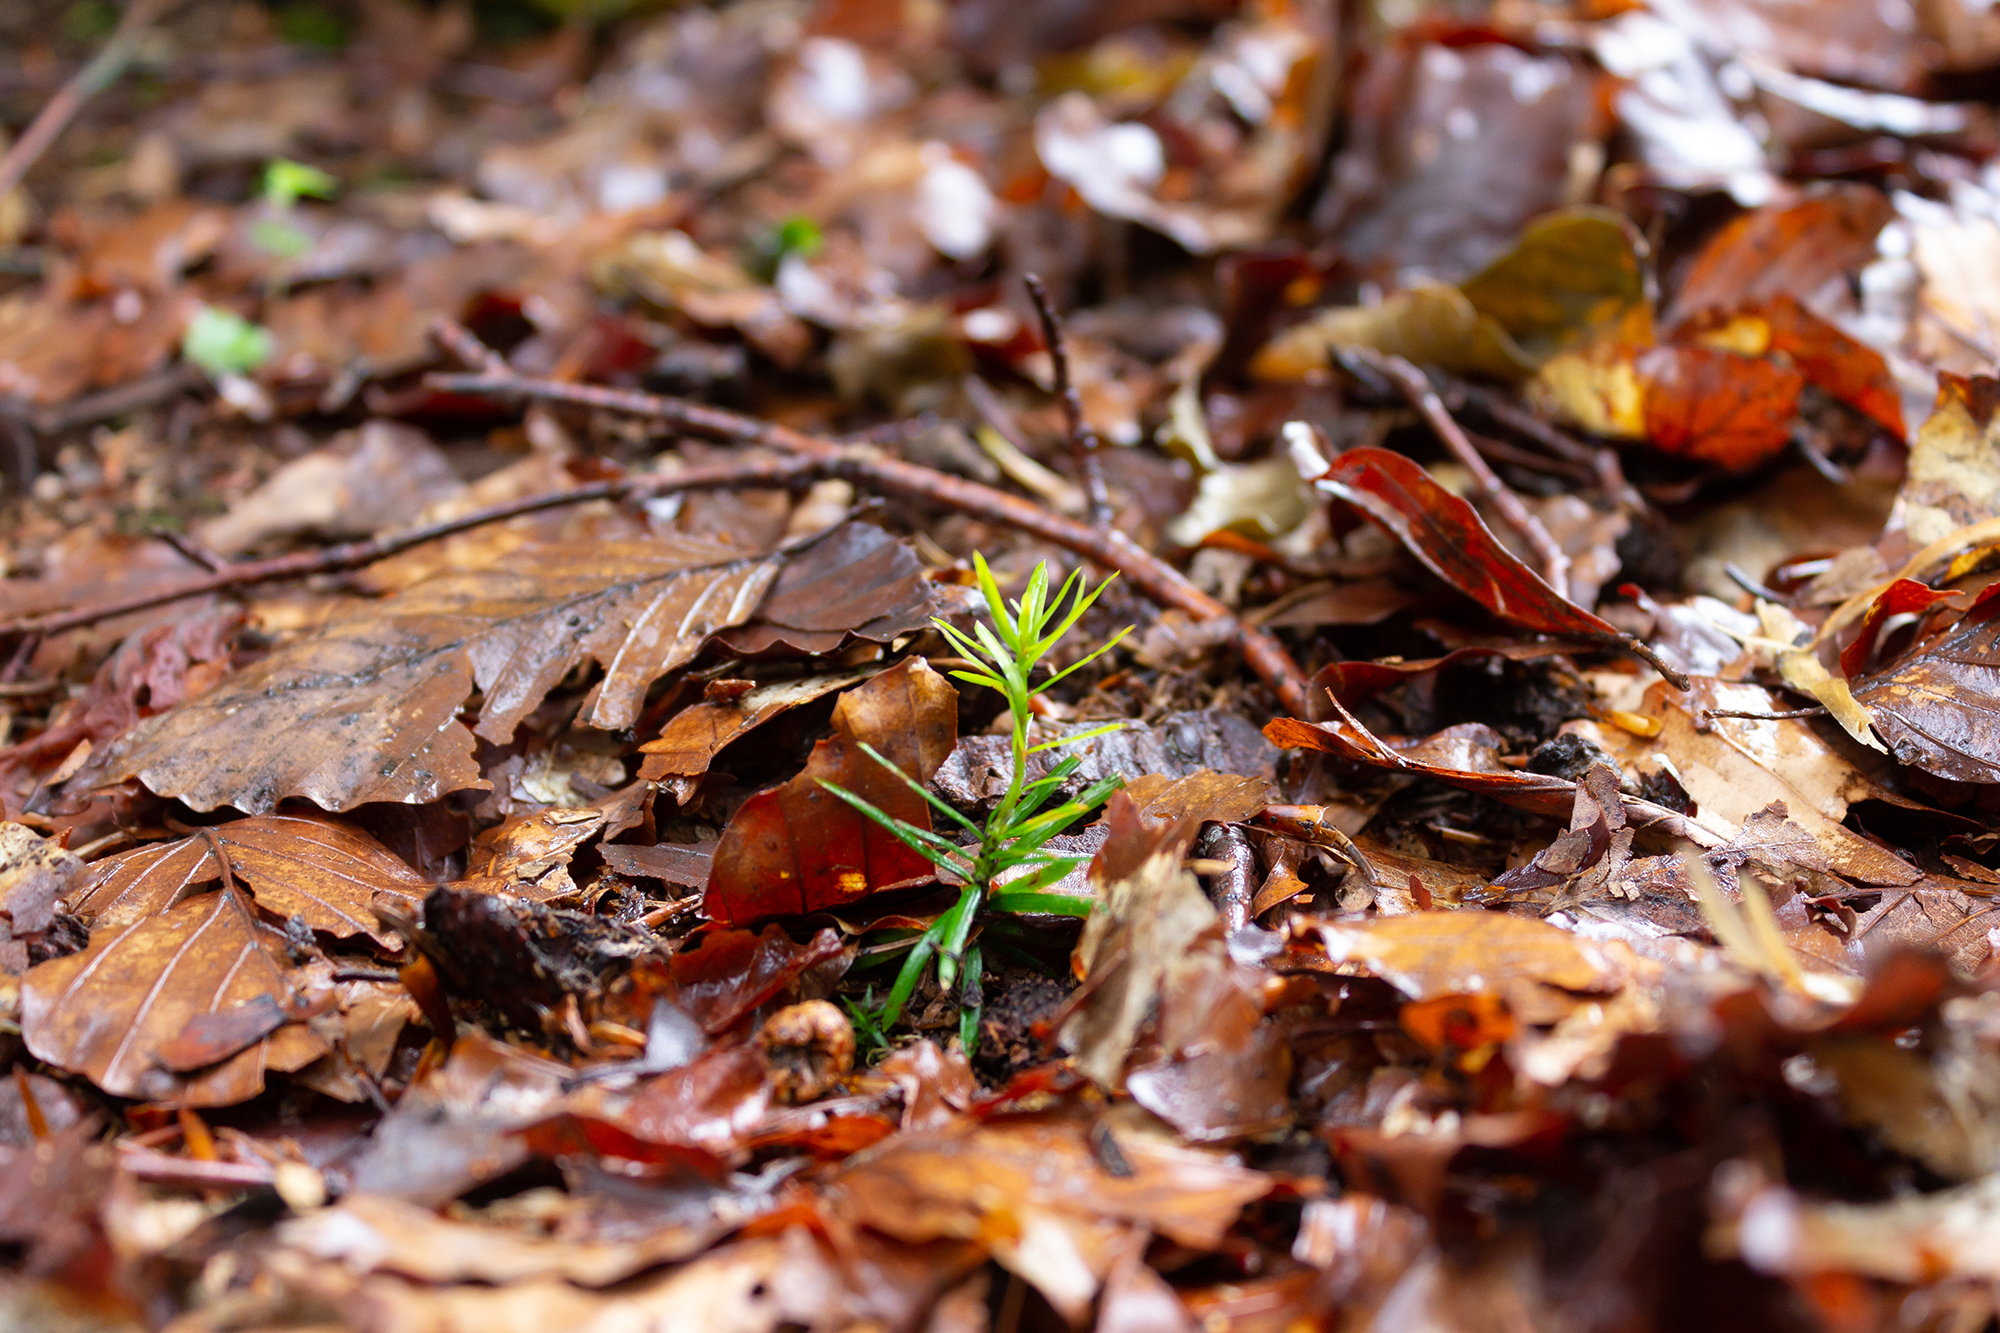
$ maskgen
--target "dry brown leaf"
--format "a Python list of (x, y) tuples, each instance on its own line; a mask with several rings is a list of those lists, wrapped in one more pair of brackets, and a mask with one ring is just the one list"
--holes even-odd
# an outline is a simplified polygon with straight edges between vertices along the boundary
[[(302, 797), (333, 811), (372, 801), (423, 802), (452, 791), (486, 786), (473, 758), (474, 736), (504, 744), (520, 721), (573, 667), (593, 659), (606, 674), (580, 721), (612, 730), (632, 725), (648, 685), (693, 657), (717, 629), (745, 622), (778, 574), (784, 558), (746, 559), (732, 547), (682, 538), (517, 550), (487, 568), (444, 573), (376, 603), (343, 611), (318, 635), (278, 651), (202, 697), (144, 724), (129, 736), (106, 766), (108, 780), (137, 777), (155, 791), (205, 811), (226, 804), (261, 814), (288, 797)], [(484, 695), (478, 725), (470, 730), (456, 716), (475, 685)]]
[(1079, 1069), (1107, 1089), (1122, 1089), (1125, 1065), (1144, 1021), (1162, 992), (1172, 989), (1204, 966), (1196, 942), (1219, 925), (1219, 917), (1183, 860), (1195, 820), (1180, 817), (1163, 827), (1147, 824), (1130, 795), (1115, 793), (1105, 812), (1110, 836), (1090, 871), (1097, 898), (1074, 952), (1073, 966), (1087, 989), (1088, 998), (1059, 1030), (1062, 1046), (1074, 1055)]
[(55, 907), (82, 868), (82, 863), (55, 841), (46, 839), (23, 825), (0, 822), (0, 973), (24, 971), (28, 956), (22, 938), (46, 929), (53, 919)]
[(27, 973), (22, 982), (22, 1035), (30, 1051), (50, 1064), (87, 1077), (111, 1095), (207, 1106), (234, 1105), (262, 1091), (266, 1070), (296, 1071), (327, 1053), (327, 1043), (307, 1026), (288, 1024), (203, 1072), (179, 1077), (156, 1063), (156, 1054), (199, 1017), (262, 1001), (292, 1013), (296, 992), (284, 966), (282, 940), (257, 922), (247, 900), (237, 891), (226, 889), (179, 904), (114, 931), (104, 931), (85, 951), (41, 964)]
[[(368, 905), (376, 893), (388, 893), (415, 905), (433, 886), (371, 837), (336, 821), (266, 814), (216, 827), (213, 831), (235, 877), (247, 887), (260, 907), (281, 918), (300, 917), (313, 929), (342, 939), (362, 934), (388, 944)], [(91, 864), (72, 904), (98, 930), (123, 927), (169, 907), (194, 887), (222, 877), (209, 836), (199, 833), (179, 841), (141, 848)]]
[(1961, 377), (1947, 372), (1939, 375), (1938, 395), (1933, 410), (1913, 438), (1904, 481), (1884, 534), (1903, 532), (1912, 551), (1949, 537), (1956, 530), (2000, 515), (2000, 380), (1986, 376)]
[(948, 1238), (981, 1242), (1001, 1264), (1030, 1281), (1066, 1318), (1081, 1319), (1132, 1227), (1143, 1227), (1192, 1250), (1216, 1248), (1241, 1209), (1270, 1189), (1268, 1178), (1212, 1151), (1185, 1147), (1137, 1129), (1120, 1132), (1105, 1124), (1127, 1173), (1115, 1175), (1101, 1164), (1086, 1124), (1074, 1119), (1022, 1118), (983, 1125), (962, 1120), (939, 1130), (901, 1135), (840, 1171), (828, 1189), (829, 1203), (839, 1216), (908, 1242)]
[(1642, 713), (1661, 721), (1659, 736), (1645, 742), (1620, 729), (1606, 728), (1601, 732), (1604, 742), (1628, 769), (1666, 758), (1698, 809), (1689, 821), (1728, 839), (1774, 801), (1784, 801), (1789, 819), (1817, 837), (1835, 873), (1861, 884), (1908, 885), (1920, 877), (1915, 867), (1843, 826), (1849, 803), (1873, 796), (1879, 789), (1801, 721), (1714, 718), (1705, 731), (1696, 725), (1695, 710), (1725, 709), (1756, 713), (1778, 712), (1782, 704), (1762, 687), (1697, 678), (1695, 692), (1683, 697), (1660, 685), (1648, 691)]
[(1576, 934), (1530, 918), (1488, 911), (1465, 910), (1346, 920), (1318, 920), (1301, 926), (1318, 936), (1332, 961), (1360, 964), (1416, 1000), (1496, 991), (1508, 999), (1520, 1019), (1531, 1022), (1549, 1005), (1536, 994), (1540, 985), (1585, 992), (1613, 992), (1622, 986), (1625, 974), (1604, 948)]
[(555, 1276), (583, 1286), (602, 1286), (622, 1280), (645, 1268), (689, 1257), (717, 1239), (725, 1226), (702, 1214), (703, 1225), (662, 1226), (632, 1240), (574, 1240), (522, 1235), (510, 1229), (439, 1218), (434, 1212), (399, 1199), (363, 1193), (346, 1196), (337, 1207), (300, 1216), (278, 1228), (277, 1242), (318, 1258), (340, 1261), (357, 1272), (390, 1272), (429, 1283), (474, 1282), (509, 1284)]
[(1675, 299), (1671, 316), (1675, 321), (1718, 306), (1733, 306), (1783, 294), (1809, 304), (1830, 281), (1860, 269), (1876, 258), (1875, 237), (1896, 213), (1888, 199), (1870, 186), (1842, 183), (1796, 203), (1767, 206), (1733, 220), (1714, 235), (1696, 257)]
[(1198, 822), (1240, 823), (1260, 813), (1273, 797), (1272, 785), (1265, 777), (1200, 770), (1178, 778), (1156, 773), (1143, 774), (1128, 781), (1122, 789), (1147, 819), (1165, 823), (1189, 817)]

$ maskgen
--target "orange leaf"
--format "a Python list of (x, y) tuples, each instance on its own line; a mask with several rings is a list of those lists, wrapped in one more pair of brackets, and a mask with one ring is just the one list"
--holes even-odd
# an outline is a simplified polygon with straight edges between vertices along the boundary
[(1637, 356), (1636, 367), (1644, 395), (1644, 422), (1647, 439), (1663, 451), (1737, 471), (1752, 469), (1781, 451), (1789, 441), (1790, 425), (1805, 378), (1797, 371), (1768, 360), (1702, 346), (1673, 345), (1651, 348)]

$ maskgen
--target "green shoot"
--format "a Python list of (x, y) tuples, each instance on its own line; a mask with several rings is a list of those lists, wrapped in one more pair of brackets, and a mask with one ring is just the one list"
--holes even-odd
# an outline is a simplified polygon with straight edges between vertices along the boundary
[(261, 367), (274, 352), (274, 340), (269, 331), (230, 310), (205, 304), (197, 311), (186, 329), (182, 343), (182, 357), (214, 378), (229, 374), (246, 374)]
[(253, 243), (265, 251), (280, 258), (295, 258), (312, 249), (312, 237), (286, 220), (301, 197), (331, 199), (339, 192), (339, 180), (329, 173), (308, 165), (281, 158), (272, 160), (266, 167), (262, 187), (262, 197), (274, 216), (260, 218), (252, 224), (250, 232)]
[(753, 243), (748, 267), (762, 281), (771, 282), (786, 256), (795, 254), (804, 259), (811, 259), (824, 245), (824, 236), (818, 224), (805, 215), (792, 215), (768, 230)]
[(1008, 602), (983, 557), (975, 554), (975, 568), (991, 624), (976, 623), (970, 637), (941, 619), (934, 626), (973, 668), (949, 673), (961, 681), (999, 691), (1008, 703), (1013, 769), (1004, 795), (981, 828), (916, 782), (870, 746), (862, 748), (977, 841), (967, 846), (892, 816), (861, 797), (829, 782), (825, 784), (835, 795), (965, 885), (957, 902), (915, 939), (878, 1015), (882, 1029), (897, 1022), (933, 959), (940, 988), (947, 993), (963, 978), (960, 1028), (966, 1050), (972, 1050), (980, 1014), (981, 954), (971, 940), (982, 912), (1055, 912), (1077, 916), (1087, 905), (1047, 890), (1087, 858), (1051, 852), (1045, 844), (1101, 805), (1123, 782), (1117, 776), (1100, 780), (1070, 800), (1050, 805), (1082, 762), (1077, 756), (1066, 757), (1038, 779), (1028, 778), (1029, 756), (1118, 730), (1118, 723), (1048, 743), (1029, 745), (1032, 696), (1107, 653), (1131, 632), (1129, 626), (1076, 662), (1038, 682), (1033, 679), (1047, 654), (1077, 623), (1111, 581), (1088, 590), (1076, 571), (1051, 595), (1046, 565), (1036, 566), (1019, 600)]
[(302, 197), (332, 199), (339, 191), (339, 180), (324, 170), (286, 159), (279, 158), (267, 163), (262, 186), (264, 200), (277, 210), (291, 209)]

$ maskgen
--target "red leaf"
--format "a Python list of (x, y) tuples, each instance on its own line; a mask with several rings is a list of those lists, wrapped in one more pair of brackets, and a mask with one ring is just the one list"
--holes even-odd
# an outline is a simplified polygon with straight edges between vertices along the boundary
[[(1284, 748), (1320, 750), (1352, 762), (1431, 778), (1528, 810), (1555, 817), (1567, 817), (1574, 807), (1577, 783), (1553, 775), (1503, 769), (1493, 762), (1486, 743), (1497, 738), (1479, 723), (1445, 729), (1406, 755), (1373, 734), (1331, 695), (1327, 705), (1334, 716), (1325, 722), (1315, 723), (1280, 717), (1267, 724), (1263, 733), (1274, 744)], [(1637, 797), (1622, 796), (1628, 825), (1713, 847), (1718, 840), (1714, 834), (1673, 811)]]
[(929, 806), (898, 777), (860, 748), (872, 744), (912, 779), (924, 783), (951, 751), (957, 733), (956, 692), (920, 658), (912, 658), (842, 695), (833, 712), (834, 736), (815, 745), (804, 772), (782, 785), (754, 795), (740, 807), (720, 836), (702, 911), (718, 923), (738, 924), (769, 916), (810, 912), (850, 903), (882, 889), (923, 882), (935, 874), (930, 862), (826, 788), (832, 782), (897, 818), (929, 830)]
[(1421, 466), (1390, 450), (1364, 446), (1339, 454), (1316, 485), (1357, 508), (1390, 533), (1440, 578), (1479, 602), (1501, 620), (1538, 632), (1577, 635), (1597, 641), (1624, 639), (1612, 625), (1561, 596), (1497, 540), (1470, 504), (1441, 487)]
[(1899, 578), (1879, 594), (1868, 611), (1858, 635), (1840, 652), (1840, 665), (1843, 673), (1850, 681), (1860, 676), (1868, 664), (1883, 624), (1889, 617), (1923, 612), (1940, 602), (1963, 594), (1954, 591), (1938, 591), (1915, 579)]

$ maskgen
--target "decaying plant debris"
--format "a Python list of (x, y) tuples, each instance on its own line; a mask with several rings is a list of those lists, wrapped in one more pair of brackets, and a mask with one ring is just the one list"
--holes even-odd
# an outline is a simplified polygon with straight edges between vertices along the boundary
[(1739, 0), (868, 2), (0, 0), (0, 1326), (41, 1330), (624, 1330), (1987, 1329), (2000, 1322), (2000, 594), (2000, 12), (1975, 3)]

